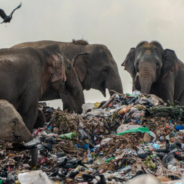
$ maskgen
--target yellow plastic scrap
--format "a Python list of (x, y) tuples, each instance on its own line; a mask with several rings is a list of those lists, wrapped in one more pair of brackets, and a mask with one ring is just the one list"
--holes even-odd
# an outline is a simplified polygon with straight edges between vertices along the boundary
[(97, 108), (101, 105), (99, 104), (101, 103), (98, 102), (94, 103), (95, 107), (97, 107)]
[(17, 181), (16, 179), (15, 183), (17, 184), (21, 184), (18, 179)]
[(38, 166), (36, 166), (32, 168), (32, 170), (36, 170), (36, 167)]

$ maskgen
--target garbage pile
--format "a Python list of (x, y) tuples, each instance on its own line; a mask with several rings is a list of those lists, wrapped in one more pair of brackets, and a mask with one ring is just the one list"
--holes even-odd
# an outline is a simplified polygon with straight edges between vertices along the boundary
[[(83, 105), (84, 112), (80, 115), (48, 107), (46, 103), (40, 103), (39, 108), (44, 113), (46, 120), (45, 126), (41, 128), (34, 130), (32, 134), (35, 138), (30, 142), (26, 143), (26, 148), (20, 143), (8, 143), (0, 142), (0, 160), (1, 164), (0, 177), (0, 183), (12, 183), (31, 184), (33, 178), (35, 179), (34, 183), (38, 183), (41, 179), (46, 183), (50, 184), (55, 183), (96, 183), (101, 184), (110, 183), (124, 183), (134, 181), (140, 175), (149, 174), (153, 175), (158, 183), (170, 183), (181, 184), (181, 180), (184, 170), (184, 111), (184, 107), (171, 104), (168, 107), (161, 99), (154, 95), (144, 95), (139, 93), (127, 94), (119, 94), (115, 93), (108, 101), (99, 103)], [(29, 167), (30, 154), (27, 148), (35, 145), (38, 149), (38, 166), (34, 168)]]

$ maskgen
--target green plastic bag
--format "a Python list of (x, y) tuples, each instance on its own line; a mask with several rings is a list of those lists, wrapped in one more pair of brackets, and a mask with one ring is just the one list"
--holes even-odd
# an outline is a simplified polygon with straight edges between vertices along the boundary
[(145, 133), (145, 132), (149, 134), (150, 135), (148, 127), (141, 127), (137, 128), (133, 128), (117, 134), (115, 135), (123, 135), (129, 133), (134, 133), (138, 132)]
[(131, 97), (137, 97), (139, 95), (133, 95), (129, 93), (126, 93), (126, 96)]
[(77, 138), (77, 134), (73, 132), (69, 133), (67, 133), (65, 134), (59, 135), (60, 138), (68, 139)]
[(3, 184), (3, 180), (0, 180), (0, 184)]
[(113, 157), (112, 157), (108, 159), (104, 162), (108, 162), (107, 163), (115, 158)]

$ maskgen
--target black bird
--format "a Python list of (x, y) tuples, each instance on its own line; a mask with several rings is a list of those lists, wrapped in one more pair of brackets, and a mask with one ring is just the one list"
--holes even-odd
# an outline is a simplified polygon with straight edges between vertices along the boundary
[(98, 184), (106, 184), (106, 181), (104, 175), (99, 175), (100, 179), (97, 183)]
[(60, 167), (64, 167), (65, 166), (67, 162), (67, 158), (66, 157), (63, 161), (57, 162), (57, 166)]
[(86, 168), (89, 168), (85, 166), (82, 162), (82, 160), (78, 160), (80, 161), (77, 161), (77, 164)]
[(61, 178), (65, 178), (66, 176), (62, 174), (58, 173), (58, 176)]
[(7, 23), (11, 21), (13, 14), (16, 9), (20, 8), (22, 4), (20, 2), (20, 5), (12, 11), (10, 15), (7, 16), (5, 12), (3, 11), (5, 10), (0, 9), (0, 16), (3, 20), (4, 19), (2, 23), (1, 21), (1, 25), (3, 23)]
[(166, 145), (165, 143), (166, 149), (168, 152), (170, 148), (170, 146), (169, 139), (168, 141), (166, 138)]
[(55, 169), (57, 170), (53, 172), (49, 177), (54, 177), (58, 175), (58, 173), (59, 169)]
[(55, 169), (57, 170), (53, 172), (49, 177), (53, 177), (58, 176), (61, 178), (65, 178), (66, 176), (60, 173), (59, 174), (59, 169)]
[(79, 161), (75, 161), (69, 162), (65, 165), (62, 167), (66, 169), (72, 168), (75, 168), (79, 165), (84, 167), (87, 168), (82, 162), (80, 159)]
[(69, 176), (68, 177), (72, 179), (74, 179), (77, 174), (78, 176), (79, 172), (80, 171), (75, 171), (77, 172), (70, 172)]

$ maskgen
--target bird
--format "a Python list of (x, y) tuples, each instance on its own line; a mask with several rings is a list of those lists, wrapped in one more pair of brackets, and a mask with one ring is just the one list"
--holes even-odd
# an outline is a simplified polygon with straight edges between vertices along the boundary
[(170, 147), (169, 139), (168, 141), (166, 138), (166, 143), (165, 147), (166, 145), (166, 150), (169, 151)]
[(0, 9), (0, 16), (3, 20), (4, 18), (3, 22), (0, 23), (0, 24), (5, 23), (9, 23), (11, 21), (14, 11), (20, 8), (22, 4), (21, 2), (20, 5), (12, 11), (10, 15), (7, 16), (5, 12), (3, 11), (5, 10)]
[(77, 172), (70, 172), (69, 177), (68, 175), (69, 178), (74, 179), (76, 176), (77, 175), (79, 174), (79, 171), (75, 171)]
[(79, 161), (75, 161), (69, 162), (62, 167), (66, 169), (73, 168), (75, 169), (78, 165), (85, 167), (86, 168), (87, 168), (82, 162), (81, 160), (77, 160)]
[(100, 179), (97, 183), (98, 184), (106, 184), (106, 181), (104, 175), (99, 175)]
[(49, 177), (53, 177), (58, 176), (61, 178), (65, 178), (66, 176), (60, 173), (59, 174), (59, 169), (55, 169), (57, 170), (53, 172)]
[(58, 175), (58, 173), (59, 169), (55, 169), (57, 170), (53, 172), (49, 177), (54, 177)]
[(68, 159), (66, 157), (63, 161), (57, 162), (57, 166), (60, 168), (65, 166), (67, 162)]

